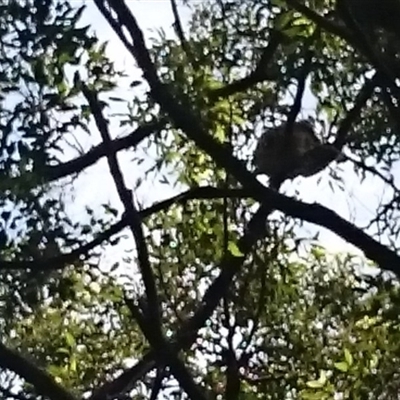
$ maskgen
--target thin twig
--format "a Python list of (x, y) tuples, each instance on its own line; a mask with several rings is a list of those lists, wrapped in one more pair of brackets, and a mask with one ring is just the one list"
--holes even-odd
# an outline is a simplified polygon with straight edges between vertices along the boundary
[(181, 44), (181, 46), (186, 55), (193, 67), (196, 67), (196, 61), (193, 53), (185, 37), (177, 5), (175, 0), (170, 0), (170, 2), (175, 21), (174, 22), (174, 27)]

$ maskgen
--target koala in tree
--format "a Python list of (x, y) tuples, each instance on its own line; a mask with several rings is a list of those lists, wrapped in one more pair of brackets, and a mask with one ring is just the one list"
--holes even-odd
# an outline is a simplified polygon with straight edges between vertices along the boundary
[(312, 125), (309, 121), (303, 120), (293, 124), (292, 132), (286, 132), (286, 124), (267, 130), (260, 138), (258, 142), (254, 153), (253, 162), (256, 174), (266, 174), (270, 179), (270, 186), (276, 188), (286, 179), (292, 179), (299, 175), (307, 177), (315, 174), (324, 168), (332, 161), (339, 158), (342, 154), (332, 145), (322, 143), (315, 133)]

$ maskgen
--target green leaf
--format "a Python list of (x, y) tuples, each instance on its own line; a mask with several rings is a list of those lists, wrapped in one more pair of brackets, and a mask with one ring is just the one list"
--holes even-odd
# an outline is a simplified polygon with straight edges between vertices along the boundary
[(61, 348), (56, 349), (56, 353), (69, 355), (70, 354), (70, 350), (63, 347), (59, 347)]
[(338, 362), (334, 363), (334, 367), (338, 370), (342, 372), (347, 372), (349, 368), (349, 365), (344, 361), (340, 362)]
[(77, 362), (76, 357), (72, 356), (70, 360), (70, 364), (69, 368), (71, 372), (76, 372), (77, 368)]
[(64, 335), (66, 342), (69, 347), (74, 347), (76, 343), (75, 340), (74, 336), (69, 332), (65, 332)]
[(349, 367), (351, 367), (353, 364), (353, 358), (350, 352), (346, 347), (344, 350), (344, 353), (345, 359)]
[(228, 245), (228, 249), (233, 256), (236, 257), (243, 257), (244, 255), (240, 250), (237, 245), (237, 244), (231, 241), (230, 241)]
[(306, 384), (308, 387), (318, 389), (318, 388), (322, 388), (323, 387), (325, 383), (320, 381), (321, 380), (311, 380), (313, 381), (308, 381)]

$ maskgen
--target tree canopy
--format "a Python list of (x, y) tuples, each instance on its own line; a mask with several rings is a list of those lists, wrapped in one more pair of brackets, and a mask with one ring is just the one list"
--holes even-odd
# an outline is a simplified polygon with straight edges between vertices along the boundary
[[(96, 21), (85, 26), (86, 6), (69, 0), (7, 0), (0, 7), (0, 302), (0, 398), (24, 400), (221, 399), (397, 399), (400, 391), (400, 318), (400, 270), (398, 161), (400, 157), (400, 0), (382, 0), (378, 8), (373, 0), (205, 0), (198, 2), (170, 0), (174, 37), (161, 28), (146, 36), (135, 14), (135, 3), (122, 0), (94, 0), (94, 4), (131, 61), (127, 69), (110, 57), (109, 48), (96, 31)], [(311, 120), (321, 141), (343, 155), (342, 161), (326, 155), (312, 178), (287, 179), (279, 189), (268, 186), (254, 171), (252, 153), (259, 137), (267, 130), (284, 124), (288, 136), (296, 120)], [(353, 174), (359, 186), (373, 185), (369, 191), (379, 199), (364, 199), (372, 208), (367, 221), (344, 217), (339, 209), (305, 200), (306, 190), (334, 199), (354, 200), (348, 175)], [(84, 200), (94, 178), (114, 200), (98, 205)], [(319, 235), (325, 228), (359, 251), (333, 251)], [(98, 165), (107, 167), (97, 179), (93, 171)], [(70, 210), (78, 202), (83, 205), (79, 215)], [(378, 185), (385, 188), (383, 194), (375, 193)], [(86, 185), (76, 184), (86, 174)], [(180, 18), (184, 8), (189, 18)], [(316, 234), (306, 230), (311, 223)]]

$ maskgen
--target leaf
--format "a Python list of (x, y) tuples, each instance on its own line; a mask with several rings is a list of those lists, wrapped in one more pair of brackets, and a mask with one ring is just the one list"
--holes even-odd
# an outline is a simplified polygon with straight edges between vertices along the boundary
[(56, 353), (60, 354), (64, 354), (68, 355), (70, 354), (70, 350), (69, 350), (65, 348), (61, 347), (57, 349), (56, 352)]
[(64, 336), (67, 344), (70, 347), (74, 347), (76, 342), (75, 341), (74, 336), (69, 332), (65, 332)]
[(322, 388), (323, 387), (325, 383), (322, 382), (318, 380), (311, 380), (313, 381), (308, 381), (306, 384), (308, 387), (318, 389), (318, 388)]
[(344, 353), (345, 359), (349, 367), (351, 367), (352, 366), (354, 361), (352, 356), (350, 352), (346, 347), (344, 350)]
[(288, 12), (278, 15), (275, 21), (276, 25), (276, 28), (280, 29), (284, 29), (288, 27), (293, 21), (293, 14)]
[(334, 363), (334, 367), (338, 370), (342, 372), (347, 372), (349, 368), (348, 364), (344, 361), (340, 362), (338, 362)]
[(77, 368), (77, 362), (76, 357), (72, 356), (70, 362), (70, 371), (72, 372), (76, 372)]
[(321, 388), (326, 385), (327, 380), (327, 376), (325, 371), (321, 369), (320, 374), (318, 380), (309, 381), (306, 383), (308, 387), (313, 388)]
[(308, 391), (303, 391), (301, 394), (301, 399), (308, 400), (321, 400), (327, 398), (327, 397), (326, 393), (323, 392), (319, 390), (320, 391), (314, 391), (306, 390)]
[(126, 100), (119, 97), (111, 96), (110, 95), (109, 100), (117, 102), (123, 102)]
[(228, 245), (228, 249), (233, 256), (236, 257), (243, 257), (244, 255), (240, 250), (237, 245), (237, 244), (231, 241), (230, 241)]
[(134, 87), (138, 86), (143, 82), (141, 81), (135, 80), (130, 83), (130, 87)]

